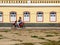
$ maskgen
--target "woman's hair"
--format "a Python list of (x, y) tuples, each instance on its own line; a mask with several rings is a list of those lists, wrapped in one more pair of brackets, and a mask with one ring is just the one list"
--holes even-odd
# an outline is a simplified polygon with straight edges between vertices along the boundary
[(21, 19), (21, 17), (18, 18)]

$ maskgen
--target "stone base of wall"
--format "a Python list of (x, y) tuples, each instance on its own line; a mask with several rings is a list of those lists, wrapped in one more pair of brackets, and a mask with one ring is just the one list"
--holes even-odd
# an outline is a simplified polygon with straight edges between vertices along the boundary
[[(25, 22), (24, 27), (60, 27), (60, 23), (26, 23)], [(13, 26), (12, 23), (0, 23), (0, 27), (12, 27)]]

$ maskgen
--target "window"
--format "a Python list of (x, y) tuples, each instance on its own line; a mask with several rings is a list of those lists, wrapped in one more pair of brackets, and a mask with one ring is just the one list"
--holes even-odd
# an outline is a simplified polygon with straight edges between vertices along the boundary
[(2, 18), (3, 13), (1, 11), (0, 14), (0, 22), (4, 21), (2, 20), (3, 16)]
[(50, 12), (50, 21), (54, 22), (55, 20), (56, 22), (56, 12)]
[(43, 21), (43, 12), (37, 12), (37, 21)]
[(16, 21), (16, 12), (10, 12), (10, 21), (12, 22)]
[(29, 20), (30, 16), (30, 13), (28, 12), (24, 12), (24, 21), (28, 21), (29, 22), (30, 18)]

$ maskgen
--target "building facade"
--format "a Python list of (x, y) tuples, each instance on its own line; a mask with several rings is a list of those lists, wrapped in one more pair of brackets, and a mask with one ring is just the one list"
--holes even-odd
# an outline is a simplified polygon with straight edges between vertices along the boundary
[[(26, 26), (33, 26), (31, 25), (37, 26), (41, 26), (42, 25), (47, 26), (48, 25), (49, 27), (49, 23), (51, 25), (55, 24), (56, 26), (60, 25), (57, 23), (60, 23), (60, 0), (0, 0), (0, 24), (4, 23), (2, 24), (7, 25), (7, 22), (9, 24), (15, 22), (13, 21), (18, 20), (19, 17), (22, 17), (22, 20), (27, 24), (29, 24)], [(59, 25), (56, 25), (57, 24)]]

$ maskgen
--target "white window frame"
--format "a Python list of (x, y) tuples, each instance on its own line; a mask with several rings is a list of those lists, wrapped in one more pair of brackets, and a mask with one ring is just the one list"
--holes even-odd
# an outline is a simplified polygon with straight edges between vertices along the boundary
[[(24, 12), (24, 20), (25, 22), (29, 22), (30, 20), (30, 13), (28, 12)], [(26, 15), (26, 13), (27, 13), (27, 14)]]
[[(38, 22), (42, 22), (43, 20), (43, 12), (37, 12), (37, 20)], [(40, 14), (39, 15), (39, 13), (40, 13)]]
[(4, 21), (3, 20), (3, 14), (4, 13), (0, 12), (0, 22)]
[(50, 15), (50, 20), (51, 22), (55, 22), (56, 20), (56, 12), (51, 12)]
[[(16, 20), (16, 12), (10, 12), (10, 20), (11, 22), (15, 22)], [(13, 15), (13, 13), (14, 13), (14, 14)]]

